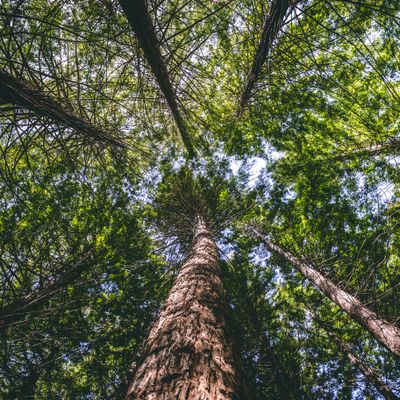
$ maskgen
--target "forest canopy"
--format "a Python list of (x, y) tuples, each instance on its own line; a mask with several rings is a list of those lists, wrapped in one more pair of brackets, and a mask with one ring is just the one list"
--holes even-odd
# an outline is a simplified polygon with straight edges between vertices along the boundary
[(201, 400), (273, 400), (400, 399), (400, 0), (63, 0), (3, 0), (0, 4), (0, 399)]

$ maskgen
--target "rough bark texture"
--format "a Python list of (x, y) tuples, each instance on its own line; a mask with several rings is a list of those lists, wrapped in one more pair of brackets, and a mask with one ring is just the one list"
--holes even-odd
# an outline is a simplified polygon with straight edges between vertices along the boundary
[(147, 5), (145, 0), (119, 0), (119, 1), (130, 25), (135, 34), (146, 59), (149, 64), (172, 113), (176, 124), (181, 135), (182, 140), (187, 150), (190, 157), (194, 157), (195, 153), (178, 106), (178, 104), (165, 63), (161, 55), (160, 46), (148, 10)]
[(238, 369), (238, 360), (234, 353), (232, 340), (227, 328), (226, 314), (227, 310), (224, 298), (224, 291), (221, 279), (216, 245), (206, 227), (205, 223), (200, 220), (195, 231), (192, 248), (188, 258), (181, 268), (159, 317), (152, 328), (145, 345), (140, 364), (129, 387), (126, 399), (147, 400), (226, 400), (230, 399), (243, 400), (249, 397), (243, 391)]
[(95, 126), (90, 122), (78, 116), (71, 110), (67, 108), (60, 103), (22, 79), (17, 79), (7, 72), (0, 69), (0, 103), (10, 104), (28, 109), (32, 111), (37, 115), (41, 117), (47, 117), (62, 125), (73, 129), (88, 136), (98, 142), (117, 147), (126, 147), (123, 143), (116, 139), (109, 133)]
[(400, 329), (386, 320), (380, 317), (373, 311), (367, 307), (357, 298), (340, 288), (311, 265), (299, 259), (272, 242), (264, 236), (255, 228), (251, 228), (253, 233), (265, 244), (268, 249), (278, 254), (293, 265), (301, 274), (313, 282), (313, 284), (317, 287), (353, 319), (359, 323), (365, 328), (382, 344), (395, 355), (400, 357)]
[(255, 54), (251, 69), (248, 75), (246, 83), (239, 104), (238, 115), (240, 115), (250, 98), (255, 85), (259, 78), (262, 66), (265, 62), (267, 57), (271, 50), (273, 43), (280, 31), (285, 17), (286, 16), (291, 5), (295, 1), (287, 0), (274, 0), (270, 7), (270, 9), (264, 23), (262, 35)]
[(342, 340), (333, 332), (325, 326), (325, 323), (320, 320), (313, 314), (313, 319), (324, 329), (327, 334), (336, 344), (344, 354), (346, 354), (351, 364), (360, 370), (367, 380), (371, 382), (380, 393), (386, 400), (399, 400), (399, 397), (395, 395), (391, 389), (384, 381), (379, 375), (378, 372), (373, 369), (360, 357), (353, 352), (350, 345)]

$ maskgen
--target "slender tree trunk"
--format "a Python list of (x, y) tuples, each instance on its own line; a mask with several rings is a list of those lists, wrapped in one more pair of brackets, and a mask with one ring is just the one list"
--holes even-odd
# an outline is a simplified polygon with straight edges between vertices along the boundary
[(270, 9), (264, 23), (262, 35), (256, 51), (254, 55), (252, 66), (247, 78), (240, 100), (237, 114), (240, 115), (250, 98), (255, 85), (258, 81), (261, 70), (266, 60), (268, 55), (271, 51), (273, 43), (281, 29), (285, 18), (292, 4), (295, 4), (298, 0), (275, 0), (270, 4)]
[(352, 318), (359, 323), (365, 328), (382, 344), (395, 355), (400, 357), (400, 329), (388, 321), (380, 317), (373, 311), (367, 307), (357, 298), (340, 288), (311, 265), (299, 259), (272, 242), (253, 227), (251, 227), (252, 232), (263, 242), (268, 249), (278, 254), (293, 265), (299, 272), (307, 278), (336, 304)]
[(38, 89), (33, 87), (30, 83), (22, 79), (17, 79), (7, 72), (0, 69), (0, 104), (10, 104), (28, 109), (32, 111), (37, 115), (41, 117), (47, 117), (63, 126), (71, 128), (86, 135), (97, 142), (116, 147), (128, 147), (115, 138), (108, 132), (95, 126), (89, 121), (79, 116), (59, 102), (49, 96)]
[(158, 319), (153, 326), (146, 342), (139, 366), (129, 387), (126, 399), (147, 400), (243, 400), (248, 397), (244, 392), (238, 365), (240, 364), (233, 347), (233, 343), (227, 327), (227, 310), (219, 265), (217, 247), (209, 232), (203, 219), (199, 218), (194, 234), (192, 248), (188, 258), (181, 268)]
[(340, 345), (337, 341), (338, 346), (340, 346), (342, 350), (348, 357), (352, 365), (356, 367), (360, 370), (367, 380), (369, 380), (386, 400), (399, 400), (400, 398), (394, 394), (392, 390), (387, 386), (383, 379), (379, 376), (377, 372), (367, 365), (363, 360), (350, 350), (348, 349), (346, 344), (342, 343)]
[(347, 355), (351, 364), (360, 370), (367, 380), (371, 382), (380, 393), (386, 400), (399, 400), (399, 397), (394, 394), (392, 390), (384, 381), (379, 375), (378, 372), (373, 369), (361, 358), (352, 351), (351, 346), (347, 343), (343, 341), (333, 332), (325, 326), (325, 323), (320, 320), (312, 312), (313, 318), (317, 323), (317, 324), (321, 326), (327, 334), (335, 343), (343, 353)]
[(155, 29), (151, 20), (145, 0), (118, 0), (131, 27), (134, 32), (146, 59), (149, 64), (154, 75), (167, 102), (179, 131), (183, 142), (190, 157), (194, 158), (195, 152), (179, 109), (178, 102), (164, 61), (161, 54), (160, 45), (156, 35)]
[(1, 308), (0, 309), (0, 329), (3, 329), (13, 323), (23, 320), (27, 313), (34, 311), (48, 303), (49, 300), (58, 292), (63, 289), (69, 284), (74, 282), (86, 271), (93, 265), (93, 261), (89, 260), (83, 260), (72, 266), (71, 266), (56, 279), (39, 289)]

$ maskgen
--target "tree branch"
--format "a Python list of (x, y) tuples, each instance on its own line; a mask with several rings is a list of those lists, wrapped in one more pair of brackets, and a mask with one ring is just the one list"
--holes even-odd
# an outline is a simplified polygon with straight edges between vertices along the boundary
[(56, 279), (39, 289), (11, 303), (0, 309), (0, 329), (3, 329), (9, 325), (23, 319), (26, 314), (44, 305), (58, 292), (63, 289), (68, 285), (76, 281), (93, 263), (91, 260), (82, 260), (64, 272)]

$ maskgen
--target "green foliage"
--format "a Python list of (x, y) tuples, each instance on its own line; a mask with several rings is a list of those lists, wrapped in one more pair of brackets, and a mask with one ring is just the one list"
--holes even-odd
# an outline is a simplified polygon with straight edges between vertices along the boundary
[[(251, 221), (284, 248), (306, 260), (391, 322), (399, 325), (400, 305), (399, 278), (400, 274), (399, 77), (400, 2), (396, 0), (329, 1), (305, 0), (297, 3), (275, 40), (247, 108), (238, 116), (238, 99), (246, 81), (271, 1), (148, 1), (149, 9), (186, 127), (199, 156), (189, 164), (165, 100), (117, 1), (66, 1), (62, 2), (6, 0), (0, 4), (0, 67), (17, 78), (21, 77), (75, 113), (127, 142), (127, 149), (116, 151), (92, 143), (84, 135), (24, 108), (0, 101), (0, 309), (13, 308), (15, 316), (7, 326), (0, 325), (0, 397), (7, 399), (123, 399), (133, 363), (139, 357), (141, 345), (168, 292), (178, 264), (189, 249), (196, 217), (205, 218), (218, 244), (236, 344), (240, 350), (255, 399), (380, 399), (376, 390), (351, 363), (311, 315), (316, 315), (386, 380), (389, 386), (400, 387), (400, 364), (365, 331), (349, 319), (286, 262), (267, 251), (249, 236), (245, 226)], [(80, 262), (86, 266), (68, 282), (59, 286), (45, 300), (25, 310), (18, 308), (21, 301), (46, 292), (56, 282), (61, 282)], [(254, 177), (252, 162), (265, 167)]]

